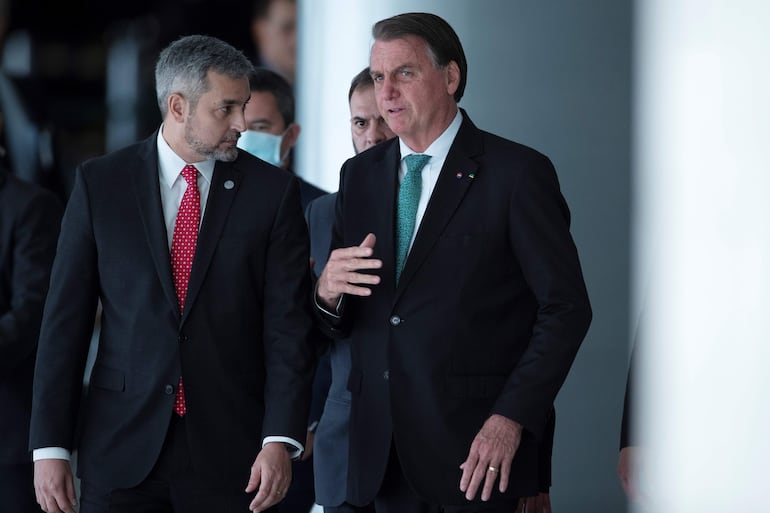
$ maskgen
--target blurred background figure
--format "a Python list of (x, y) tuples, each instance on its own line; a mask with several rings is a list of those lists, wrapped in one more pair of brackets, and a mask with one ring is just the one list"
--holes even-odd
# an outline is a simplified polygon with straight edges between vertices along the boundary
[(635, 349), (632, 349), (628, 372), (621, 424), (620, 443), (617, 470), (618, 475), (625, 494), (630, 502), (638, 504), (644, 499), (640, 489), (640, 475), (639, 477), (641, 449), (634, 428), (636, 424), (635, 417), (635, 410), (636, 406), (634, 397), (635, 377), (634, 367)]
[(0, 494), (3, 504), (1, 508), (4, 513), (28, 513), (40, 510), (36, 503), (33, 485), (33, 468), (28, 449), (34, 367), (40, 323), (59, 232), (62, 209), (60, 201), (49, 191), (39, 186), (20, 180), (0, 164), (0, 412)]
[[(292, 173), (292, 151), (298, 140), (302, 128), (295, 121), (295, 103), (293, 91), (289, 83), (278, 73), (265, 68), (257, 68), (249, 77), (251, 96), (244, 113), (247, 130), (243, 132), (238, 140), (238, 147), (245, 150), (275, 166), (280, 167)], [(311, 200), (327, 193), (299, 177), (301, 201), (303, 210)]]
[(280, 74), (291, 83), (295, 82), (296, 66), (297, 9), (295, 0), (255, 0), (253, 7), (253, 12), (251, 24), (251, 34), (256, 54), (255, 65), (268, 68)]

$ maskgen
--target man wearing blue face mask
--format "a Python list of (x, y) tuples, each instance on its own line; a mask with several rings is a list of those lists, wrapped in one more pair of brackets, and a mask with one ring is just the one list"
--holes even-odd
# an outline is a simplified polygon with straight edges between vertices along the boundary
[[(265, 68), (257, 68), (249, 77), (251, 96), (245, 108), (244, 114), (247, 130), (241, 133), (236, 146), (270, 163), (291, 172), (291, 152), (298, 139), (300, 132), (300, 125), (295, 122), (295, 102), (291, 85), (277, 73)], [(300, 193), (303, 210), (312, 199), (327, 193), (300, 178)]]

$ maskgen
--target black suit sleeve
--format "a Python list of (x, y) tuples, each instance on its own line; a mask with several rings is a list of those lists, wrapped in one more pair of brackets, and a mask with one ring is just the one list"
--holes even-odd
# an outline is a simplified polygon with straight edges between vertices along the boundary
[[(13, 225), (9, 239), (12, 246), (9, 300), (9, 309), (0, 313), (0, 377), (4, 376), (35, 351), (37, 343), (44, 302), (47, 294), (52, 263), (56, 249), (62, 213), (62, 207), (57, 198), (45, 191), (38, 192), (29, 200), (19, 204), (21, 208), (13, 216)], [(16, 198), (4, 199), (13, 203)], [(9, 211), (3, 215), (12, 215)]]
[(312, 317), (309, 300), (310, 278), (308, 233), (300, 202), (298, 180), (294, 179), (286, 189), (275, 219), (267, 254), (265, 271), (264, 318), (265, 361), (267, 371), (263, 436), (288, 436), (298, 441), (305, 441), (310, 403), (313, 374), (316, 359), (311, 344)]
[(76, 424), (82, 392), (83, 377), (95, 319), (98, 297), (97, 251), (94, 239), (88, 188), (84, 174), (79, 167), (61, 225), (61, 232), (53, 265), (51, 283), (44, 310), (35, 369), (30, 437), (30, 449), (45, 447), (73, 448)]

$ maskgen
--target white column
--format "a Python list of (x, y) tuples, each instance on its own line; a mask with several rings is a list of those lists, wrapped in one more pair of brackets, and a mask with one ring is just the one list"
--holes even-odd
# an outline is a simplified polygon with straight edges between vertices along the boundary
[(642, 480), (651, 505), (637, 510), (693, 513), (766, 510), (770, 492), (767, 475), (770, 458), (770, 170), (770, 29), (770, 5), (764, 0), (638, 0), (635, 129), (636, 254), (635, 301), (645, 312), (640, 343), (646, 352), (640, 362), (642, 395), (638, 421), (643, 445), (649, 448)]

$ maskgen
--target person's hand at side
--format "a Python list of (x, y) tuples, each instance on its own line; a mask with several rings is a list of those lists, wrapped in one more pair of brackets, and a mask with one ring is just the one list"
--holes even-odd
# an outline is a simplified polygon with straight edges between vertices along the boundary
[(490, 499), (495, 482), (499, 480), (498, 488), (501, 493), (506, 491), (509, 483), (511, 463), (520, 443), (523, 427), (518, 423), (501, 415), (495, 414), (488, 418), (472, 442), (468, 457), (461, 465), (462, 473), (460, 484), (460, 490), (464, 492), (467, 500), (474, 500), (483, 482), (481, 498), (484, 502)]
[(252, 467), (249, 481), (245, 491), (249, 493), (257, 491), (256, 495), (250, 504), (249, 509), (254, 512), (264, 511), (282, 500), (291, 483), (292, 476), (291, 467), (291, 459), (287, 450), (283, 443), (277, 442), (271, 442), (266, 444), (258, 454)]
[(69, 461), (62, 459), (42, 459), (34, 462), (34, 483), (36, 498), (42, 510), (48, 513), (75, 513), (76, 497), (73, 477)]
[(314, 431), (308, 430), (306, 438), (305, 449), (300, 459), (302, 461), (306, 461), (310, 459), (313, 453), (314, 439)]
[(632, 501), (639, 501), (642, 497), (639, 488), (638, 477), (638, 473), (640, 462), (640, 447), (628, 446), (621, 449), (619, 455), (617, 470), (623, 489), (628, 499)]

